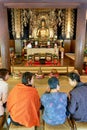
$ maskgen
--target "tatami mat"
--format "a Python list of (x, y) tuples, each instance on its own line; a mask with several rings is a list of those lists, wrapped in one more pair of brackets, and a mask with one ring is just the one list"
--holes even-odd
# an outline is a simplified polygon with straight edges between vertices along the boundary
[[(34, 84), (35, 86), (38, 91), (38, 92), (40, 96), (41, 98), (41, 96), (45, 91), (47, 86), (48, 86), (47, 82), (49, 77), (47, 76), (46, 76), (42, 79), (36, 79), (35, 77)], [(63, 75), (61, 75), (59, 76), (60, 88), (61, 93), (62, 92), (66, 92), (68, 95), (69, 92), (72, 88), (69, 84), (67, 76)], [(9, 89), (9, 93), (11, 90), (16, 84), (21, 83), (21, 78), (17, 79), (16, 79), (11, 76), (10, 77), (8, 81)], [(82, 74), (81, 79), (81, 81), (86, 82), (87, 82), (87, 76), (83, 76)], [(42, 125), (39, 129), (38, 127), (38, 130), (42, 130)], [(3, 129), (2, 130), (4, 130), (5, 129), (6, 130), (5, 128)]]

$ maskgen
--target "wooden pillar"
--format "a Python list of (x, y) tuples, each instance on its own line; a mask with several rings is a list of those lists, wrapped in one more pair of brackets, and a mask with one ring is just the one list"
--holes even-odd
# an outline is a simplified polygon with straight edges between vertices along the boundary
[(76, 68), (81, 75), (82, 73), (84, 59), (84, 53), (85, 41), (85, 37), (86, 23), (86, 7), (85, 9), (84, 5), (81, 5), (77, 10), (77, 27), (76, 36), (76, 40), (75, 55), (75, 70)]
[(10, 66), (10, 60), (9, 45), (9, 39), (8, 24), (7, 10), (6, 6), (5, 8), (3, 4), (0, 4), (0, 39), (1, 53), (2, 67), (5, 68), (9, 69), (9, 73), (11, 69)]

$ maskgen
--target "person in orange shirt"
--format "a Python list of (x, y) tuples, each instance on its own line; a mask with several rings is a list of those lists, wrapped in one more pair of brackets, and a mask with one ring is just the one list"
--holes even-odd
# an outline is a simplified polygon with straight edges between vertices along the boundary
[(8, 96), (7, 103), (7, 109), (10, 115), (11, 121), (16, 125), (22, 125), (26, 127), (39, 126), (40, 124), (40, 112), (39, 114), (40, 106), (40, 98), (38, 93), (35, 87), (33, 87), (34, 76), (33, 74), (29, 72), (25, 72), (24, 74), (23, 72), (22, 79), (22, 83), (17, 84), (10, 92)]

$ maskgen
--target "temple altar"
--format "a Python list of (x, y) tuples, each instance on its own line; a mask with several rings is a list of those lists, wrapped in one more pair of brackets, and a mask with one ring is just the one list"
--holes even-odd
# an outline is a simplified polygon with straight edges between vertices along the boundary
[(44, 54), (46, 53), (57, 54), (55, 55), (59, 56), (59, 49), (58, 47), (55, 52), (55, 49), (56, 48), (28, 48), (27, 51), (27, 60), (29, 55), (34, 55), (36, 53)]
[[(33, 48), (26, 48), (27, 55), (27, 59), (28, 61), (28, 56), (31, 55), (35, 55), (33, 54), (38, 53), (39, 55), (43, 54), (50, 53), (53, 55), (55, 54), (58, 58), (59, 56), (59, 48), (55, 47), (56, 46), (51, 44), (55, 43), (56, 39), (57, 39), (56, 34), (57, 36), (57, 28), (55, 18), (55, 10), (48, 10), (46, 13), (46, 10), (41, 10), (40, 9), (41, 13), (38, 12), (38, 9), (37, 11), (31, 10), (32, 14), (30, 18), (30, 30), (29, 35), (30, 33), (29, 38), (31, 42), (33, 38), (34, 42), (34, 46), (31, 47)], [(52, 16), (51, 14), (52, 12)]]

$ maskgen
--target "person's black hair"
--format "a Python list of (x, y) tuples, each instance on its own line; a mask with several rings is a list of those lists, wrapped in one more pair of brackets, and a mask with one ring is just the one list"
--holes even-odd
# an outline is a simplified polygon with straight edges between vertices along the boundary
[(77, 80), (75, 81), (80, 82), (80, 75), (74, 72), (70, 72), (68, 75), (68, 77), (72, 80)]
[(48, 84), (50, 88), (50, 89), (54, 89), (58, 87), (56, 86), (59, 85), (59, 81), (58, 78), (54, 77), (52, 77), (48, 79)]
[(28, 82), (31, 81), (32, 77), (34, 74), (29, 72), (25, 72), (24, 74), (23, 72), (22, 78), (22, 82), (24, 85), (28, 85)]
[(9, 70), (5, 68), (1, 68), (0, 71), (0, 79), (1, 77), (4, 81), (5, 79), (5, 77), (8, 73), (9, 75)]

